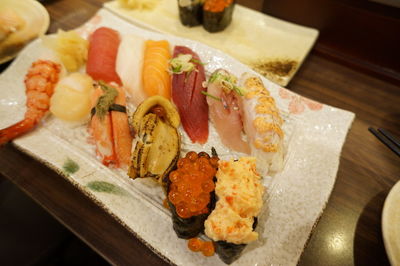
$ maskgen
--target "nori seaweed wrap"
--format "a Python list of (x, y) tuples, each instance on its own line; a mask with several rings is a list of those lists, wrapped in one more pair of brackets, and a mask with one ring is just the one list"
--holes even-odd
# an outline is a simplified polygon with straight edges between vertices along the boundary
[[(242, 252), (248, 244), (237, 244), (229, 243), (225, 241), (216, 241), (215, 244), (216, 252), (222, 261), (227, 264), (230, 264), (239, 258)], [(257, 225), (257, 217), (255, 217), (254, 220), (253, 227), (253, 231), (256, 227)]]
[(203, 26), (206, 31), (213, 33), (218, 32), (224, 30), (231, 22), (235, 3), (234, 0), (206, 0), (203, 6)]
[(204, 222), (215, 205), (215, 195), (214, 191), (215, 185), (215, 181), (214, 177), (217, 171), (218, 157), (211, 157), (206, 153), (202, 152), (198, 154), (195, 152), (188, 152), (185, 158), (179, 159), (176, 170), (170, 173), (167, 183), (167, 194), (168, 204), (172, 214), (173, 228), (179, 238), (187, 239), (192, 238), (204, 231)]
[(196, 26), (201, 24), (202, 22), (203, 10), (203, 4), (204, 0), (178, 0), (179, 15), (181, 23), (185, 26), (190, 27)]

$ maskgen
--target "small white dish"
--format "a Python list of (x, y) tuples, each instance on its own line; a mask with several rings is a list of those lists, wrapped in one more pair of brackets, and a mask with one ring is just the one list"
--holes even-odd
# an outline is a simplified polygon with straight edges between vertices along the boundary
[(382, 230), (385, 248), (391, 264), (392, 266), (400, 265), (400, 181), (395, 184), (395, 185), (391, 190), (388, 195), (385, 201), (383, 210), (382, 215)]
[[(35, 39), (41, 35), (45, 34), (49, 26), (50, 20), (49, 14), (44, 6), (35, 0), (1, 0), (0, 10), (9, 9), (15, 12), (25, 22), (23, 27), (19, 30), (11, 34), (4, 40), (0, 44), (0, 64), (4, 63), (16, 57), (19, 52), (31, 41)], [(6, 47), (3, 55), (2, 47)]]

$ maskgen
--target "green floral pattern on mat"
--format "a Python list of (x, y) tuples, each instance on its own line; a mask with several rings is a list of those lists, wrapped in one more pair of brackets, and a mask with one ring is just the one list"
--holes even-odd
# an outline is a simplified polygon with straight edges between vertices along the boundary
[(76, 173), (79, 169), (80, 168), (78, 164), (76, 162), (69, 158), (67, 158), (67, 159), (64, 163), (62, 169), (63, 167), (64, 172), (68, 174), (72, 174)]
[(107, 182), (101, 181), (91, 181), (93, 182), (89, 182), (86, 186), (90, 189), (97, 192), (103, 192), (112, 194), (117, 195), (126, 196), (130, 194), (124, 189), (120, 187)]

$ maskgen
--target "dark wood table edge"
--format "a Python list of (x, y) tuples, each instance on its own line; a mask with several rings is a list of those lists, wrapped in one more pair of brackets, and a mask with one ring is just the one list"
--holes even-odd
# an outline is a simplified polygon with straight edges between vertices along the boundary
[[(172, 264), (169, 260), (157, 252), (134, 232), (126, 226), (116, 217), (112, 215), (99, 204), (66, 179), (47, 166), (36, 160), (13, 144), (7, 144), (0, 148), (0, 157), (6, 158), (7, 164), (2, 166), (0, 174), (9, 180), (25, 193), (63, 225), (110, 263), (114, 265), (127, 265), (137, 263), (144, 265), (163, 265)], [(41, 179), (40, 183), (45, 187), (55, 185), (56, 190), (50, 193), (40, 193), (34, 186), (30, 186), (29, 173), (23, 170), (19, 173), (15, 173), (10, 165), (17, 160), (23, 163), (24, 166), (29, 165), (29, 169), (34, 169), (42, 175), (36, 177)], [(112, 249), (112, 245), (107, 245), (103, 239), (110, 239), (110, 241), (116, 241), (134, 248), (120, 256), (116, 256), (117, 251)], [(101, 224), (110, 224), (109, 228), (95, 228), (92, 223), (98, 220), (106, 221)], [(53, 202), (54, 194), (58, 194), (59, 202)], [(73, 206), (80, 206), (79, 210), (73, 207)], [(132, 261), (131, 258), (137, 258), (137, 261)], [(97, 238), (98, 234), (105, 234)], [(97, 231), (103, 229), (103, 232)]]

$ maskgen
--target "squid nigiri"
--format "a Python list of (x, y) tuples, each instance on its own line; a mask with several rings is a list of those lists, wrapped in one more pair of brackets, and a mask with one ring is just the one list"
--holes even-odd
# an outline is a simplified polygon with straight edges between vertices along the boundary
[(144, 57), (145, 41), (142, 37), (133, 35), (123, 35), (118, 51), (116, 63), (116, 71), (121, 79), (123, 85), (127, 92), (131, 97), (132, 102), (137, 106), (147, 98), (147, 96), (143, 88), (142, 75), (143, 61)]
[(171, 92), (171, 78), (168, 72), (169, 61), (171, 57), (169, 45), (168, 41), (164, 40), (158, 41), (149, 40), (145, 42), (145, 48), (143, 66), (143, 88), (147, 96), (161, 95), (170, 100)]

